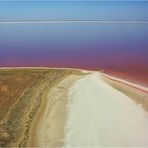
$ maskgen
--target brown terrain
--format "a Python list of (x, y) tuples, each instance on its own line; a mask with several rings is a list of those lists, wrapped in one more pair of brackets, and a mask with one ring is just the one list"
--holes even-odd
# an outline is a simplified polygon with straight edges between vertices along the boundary
[(49, 88), (48, 89), (61, 80), (69, 75), (73, 73), (81, 73), (77, 70), (73, 71), (72, 70), (52, 69), (27, 69), (21, 68), (19, 69), (0, 69), (0, 147), (19, 146), (25, 146), (28, 139), (28, 136), (31, 125), (32, 122), (36, 113), (37, 112), (41, 102), (41, 98), (47, 88)]
[[(84, 71), (73, 69), (57, 69), (35, 68), (17, 68), (13, 69), (8, 68), (4, 69), (0, 69), (0, 147), (13, 147), (36, 146), (43, 146), (46, 141), (46, 137), (40, 136), (46, 134), (48, 136), (47, 139), (50, 139), (50, 147), (57, 146), (63, 146), (63, 141), (59, 141), (59, 139), (64, 139), (64, 126), (66, 118), (66, 112), (67, 92), (70, 87), (74, 81), (80, 78), (84, 75), (91, 73), (90, 71)], [(148, 112), (148, 93), (144, 92), (120, 82), (110, 79), (103, 75), (103, 80), (110, 85), (128, 96), (133, 99), (136, 103), (140, 105)], [(44, 125), (44, 121), (48, 125), (47, 129)], [(47, 110), (50, 112), (47, 115)]]

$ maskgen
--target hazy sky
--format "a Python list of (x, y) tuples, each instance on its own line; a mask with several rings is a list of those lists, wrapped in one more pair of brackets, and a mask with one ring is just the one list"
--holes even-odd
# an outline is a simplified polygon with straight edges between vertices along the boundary
[(10, 2), (0, 2), (0, 20), (13, 20), (18, 19), (22, 20), (35, 19), (42, 19), (40, 20), (47, 19), (55, 19), (53, 20), (60, 19), (77, 19), (82, 20), (86, 19), (90, 20), (92, 19), (96, 19), (100, 20), (101, 19), (106, 20), (110, 19), (121, 20), (148, 20), (148, 2), (125, 2), (127, 1), (118, 2), (114, 1), (114, 2), (84, 2), (32, 2), (12, 2), (8, 1)]
[(148, 24), (142, 22), (144, 21), (148, 21), (148, 2), (100, 2), (12, 2), (0, 2), (0, 22), (4, 21), (43, 20), (114, 20), (141, 21), (140, 23), (85, 23), (79, 22), (75, 23), (32, 23), (18, 24), (0, 23), (0, 66), (47, 66), (76, 67), (96, 69), (99, 67), (111, 67), (118, 68), (126, 67), (135, 68), (148, 67)]

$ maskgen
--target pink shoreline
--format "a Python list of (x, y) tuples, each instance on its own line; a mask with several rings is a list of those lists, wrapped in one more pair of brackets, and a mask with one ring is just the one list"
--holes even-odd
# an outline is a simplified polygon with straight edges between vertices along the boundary
[(105, 77), (111, 80), (124, 84), (126, 84), (126, 85), (138, 90), (144, 93), (148, 94), (148, 91), (146, 90), (141, 89), (143, 88), (139, 88), (135, 86), (129, 84), (125, 82), (121, 82), (121, 81), (110, 77), (106, 75), (104, 75)]
[(108, 70), (104, 70), (103, 74), (104, 73), (110, 75), (110, 76), (125, 80), (132, 83), (139, 84), (140, 86), (147, 87), (148, 89), (148, 84), (147, 73), (146, 73), (142, 75), (143, 74), (139, 75), (141, 74), (135, 75), (132, 73), (123, 72)]

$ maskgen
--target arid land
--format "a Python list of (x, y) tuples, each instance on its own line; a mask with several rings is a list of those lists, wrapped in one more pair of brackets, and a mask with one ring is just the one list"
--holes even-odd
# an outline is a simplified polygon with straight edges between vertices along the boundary
[(22, 68), (18, 69), (11, 69), (7, 68), (9, 69), (0, 69), (0, 146), (25, 146), (27, 142), (31, 124), (38, 110), (41, 103), (41, 99), (44, 94), (45, 90), (51, 88), (57, 83), (66, 77), (71, 74), (80, 74), (80, 70), (65, 70), (59, 69), (61, 70), (55, 69), (26, 69)]
[[(67, 92), (74, 82), (82, 77), (92, 72), (89, 71), (83, 72), (77, 69), (66, 69), (28, 68), (19, 68), (13, 69), (7, 68), (5, 69), (0, 69), (0, 146), (3, 147), (17, 146), (21, 147), (26, 146), (45, 146), (47, 142), (50, 147), (58, 147), (63, 146), (64, 142), (64, 125), (66, 120), (66, 116)], [(111, 86), (128, 96), (135, 101), (135, 103), (139, 104), (143, 107), (145, 111), (148, 111), (148, 93), (145, 93), (137, 89), (122, 83), (117, 82), (108, 78), (104, 76), (104, 81)], [(42, 124), (46, 122), (47, 127)]]

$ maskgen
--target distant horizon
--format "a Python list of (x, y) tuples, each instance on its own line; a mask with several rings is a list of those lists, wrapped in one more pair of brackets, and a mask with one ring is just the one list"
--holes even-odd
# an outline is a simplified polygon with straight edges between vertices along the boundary
[[(20, 2), (4, 1), (0, 3), (0, 67), (51, 67), (67, 67), (89, 69), (93, 70), (100, 69), (105, 69), (129, 73), (130, 74), (144, 76), (148, 75), (148, 7), (148, 1), (58, 1), (43, 1), (26, 1)], [(22, 21), (26, 20), (26, 22)]]

